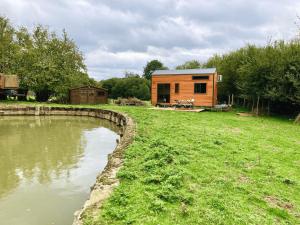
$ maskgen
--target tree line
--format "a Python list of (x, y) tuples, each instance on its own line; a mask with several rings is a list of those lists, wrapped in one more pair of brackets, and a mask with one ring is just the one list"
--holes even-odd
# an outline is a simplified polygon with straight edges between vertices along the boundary
[(7, 18), (0, 17), (0, 73), (9, 74), (17, 74), (20, 79), (20, 89), (35, 91), (37, 101), (47, 101), (50, 97), (54, 97), (57, 101), (66, 102), (68, 98), (68, 92), (70, 88), (85, 85), (97, 85), (97, 82), (88, 76), (82, 53), (79, 50), (74, 41), (70, 39), (64, 30), (60, 36), (54, 32), (50, 32), (48, 28), (40, 25), (33, 28), (31, 33), (26, 27), (17, 28), (13, 27)]
[[(194, 60), (188, 61), (176, 67), (176, 69), (191, 69), (216, 67), (219, 74), (223, 75), (223, 80), (218, 85), (218, 97), (219, 103), (224, 103), (238, 105), (246, 107), (256, 113), (263, 113), (268, 114), (272, 112), (283, 114), (297, 114), (300, 110), (300, 39), (296, 39), (289, 41), (276, 41), (264, 46), (248, 45), (237, 50), (221, 55), (216, 55), (210, 58), (204, 63)], [(157, 60), (153, 60), (148, 62), (144, 68), (142, 76), (135, 74), (135, 80), (127, 74), (124, 78), (114, 78), (100, 82), (102, 86), (108, 89), (112, 98), (133, 96), (146, 100), (150, 98), (150, 81), (153, 72), (158, 69), (169, 69), (163, 63)], [(141, 89), (137, 89), (133, 92), (135, 86), (143, 85), (145, 87)]]
[[(300, 110), (300, 41), (298, 37), (290, 41), (284, 41), (282, 40), (271, 42), (264, 46), (248, 45), (237, 50), (221, 55), (216, 55), (210, 58), (204, 63), (194, 60), (188, 61), (176, 67), (176, 69), (191, 69), (216, 67), (219, 74), (223, 75), (223, 80), (218, 85), (218, 95), (219, 103), (225, 103), (239, 105), (248, 108), (257, 114), (261, 113), (268, 114), (272, 112), (283, 114), (292, 114), (296, 115)], [(157, 69), (169, 69), (156, 59), (148, 62), (144, 69), (143, 78), (150, 80), (153, 72)], [(151, 96), (147, 93), (144, 98), (141, 95), (139, 98), (146, 99)]]
[[(113, 78), (97, 82), (88, 76), (83, 56), (74, 41), (70, 39), (64, 30), (60, 36), (39, 24), (30, 33), (26, 27), (14, 28), (7, 19), (0, 16), (0, 73), (19, 75), (21, 89), (35, 91), (37, 101), (47, 101), (51, 96), (61, 102), (66, 102), (68, 98), (68, 92), (70, 88), (86, 85), (95, 86), (101, 86), (108, 89), (110, 98), (126, 97), (135, 97), (145, 100), (150, 100), (151, 79), (152, 73), (158, 69), (169, 69), (159, 60), (148, 61), (141, 75), (126, 71), (124, 78)], [(279, 112), (284, 114), (291, 113), (296, 113), (300, 111), (300, 42), (299, 38), (289, 41), (279, 41), (271, 42), (265, 46), (248, 45), (237, 50), (221, 55), (215, 55), (202, 64), (196, 60), (187, 61), (175, 69), (188, 69), (216, 67), (219, 74), (223, 74), (223, 81), (218, 84), (218, 96), (219, 102), (233, 103), (247, 107), (257, 113)]]
[(112, 78), (105, 80), (100, 81), (100, 85), (104, 88), (108, 90), (109, 98), (117, 99), (118, 98), (124, 98), (135, 97), (142, 100), (149, 100), (150, 98), (150, 81), (146, 79), (141, 77), (137, 74), (131, 73), (127, 73), (126, 71), (125, 76), (126, 77), (120, 78)]
[(205, 63), (204, 67), (216, 67), (219, 74), (223, 74), (223, 82), (219, 83), (218, 92), (219, 90), (219, 100), (232, 102), (235, 98), (235, 103), (247, 107), (256, 113), (270, 113), (271, 111), (284, 114), (296, 114), (300, 109), (300, 39), (296, 39), (286, 42), (281, 40), (270, 43), (265, 46), (248, 45), (235, 51), (222, 55), (216, 55), (211, 58)]
[(100, 85), (108, 90), (109, 97), (115, 99), (120, 97), (123, 98), (134, 97), (138, 98), (142, 100), (149, 100), (150, 98), (151, 82), (151, 78), (152, 74), (155, 70), (164, 69), (169, 69), (158, 60), (152, 60), (147, 62), (142, 75), (130, 72), (125, 72), (125, 73), (123, 78), (112, 78), (105, 80), (100, 81)]

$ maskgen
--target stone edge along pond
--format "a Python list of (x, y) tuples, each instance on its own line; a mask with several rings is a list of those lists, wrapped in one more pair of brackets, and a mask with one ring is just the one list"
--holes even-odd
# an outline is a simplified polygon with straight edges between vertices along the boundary
[(113, 190), (119, 183), (116, 175), (123, 163), (123, 153), (126, 148), (133, 140), (135, 129), (135, 125), (132, 119), (125, 114), (109, 110), (89, 108), (63, 107), (56, 107), (38, 106), (34, 107), (26, 106), (5, 106), (0, 108), (0, 116), (22, 116), (27, 115), (42, 116), (53, 115), (86, 116), (109, 120), (121, 127), (120, 141), (112, 153), (108, 155), (108, 161), (103, 171), (97, 176), (96, 183), (91, 188), (90, 198), (85, 202), (83, 208), (76, 212), (73, 225), (82, 225), (82, 220), (87, 210), (93, 213), (97, 213), (104, 201), (109, 197)]

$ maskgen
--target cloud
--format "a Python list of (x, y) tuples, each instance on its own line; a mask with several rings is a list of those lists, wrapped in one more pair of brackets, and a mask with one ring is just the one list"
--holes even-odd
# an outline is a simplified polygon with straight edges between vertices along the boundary
[[(122, 76), (125, 71), (130, 71), (138, 73), (141, 73), (145, 64), (149, 61), (153, 59), (157, 59), (163, 62), (171, 68), (175, 67), (179, 64), (188, 60), (195, 60), (204, 61), (215, 53), (215, 50), (209, 49), (192, 49), (190, 50), (183, 48), (176, 47), (172, 48), (160, 48), (153, 46), (148, 46), (147, 50), (142, 52), (136, 52), (131, 50), (118, 52), (111, 52), (107, 49), (103, 48), (97, 49), (88, 53), (86, 59), (87, 64), (90, 66), (92, 74), (103, 74), (104, 79), (111, 77), (111, 73), (112, 74), (117, 77)], [(218, 49), (218, 52), (222, 53), (222, 49)], [(92, 77), (97, 78), (96, 75)]]
[(64, 28), (75, 41), (84, 54), (89, 73), (98, 80), (114, 76), (122, 76), (125, 71), (141, 72), (147, 61), (154, 59), (159, 59), (169, 67), (173, 67), (187, 60), (196, 59), (203, 61), (216, 53), (221, 53), (238, 48), (248, 43), (265, 44), (270, 38), (275, 39), (281, 38), (289, 39), (296, 35), (297, 30), (294, 24), (298, 12), (300, 15), (300, 3), (295, 0), (278, 1), (266, 0), (255, 1), (237, 0), (213, 0), (209, 1), (199, 0), (154, 0), (150, 1), (130, 0), (58, 0), (54, 1), (40, 0), (0, 0), (0, 14), (9, 17), (14, 24), (27, 26), (31, 28), (37, 24), (47, 25), (53, 30), (60, 32)]

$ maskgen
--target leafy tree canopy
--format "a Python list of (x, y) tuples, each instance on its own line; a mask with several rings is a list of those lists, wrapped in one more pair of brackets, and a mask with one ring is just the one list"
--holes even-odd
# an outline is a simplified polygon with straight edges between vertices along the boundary
[(235, 51), (222, 55), (216, 55), (209, 59), (204, 67), (216, 67), (219, 74), (223, 74), (223, 82), (218, 84), (219, 99), (226, 99), (228, 95), (234, 94), (236, 97), (252, 103), (257, 102), (257, 105), (264, 103), (270, 105), (276, 112), (285, 113), (297, 113), (300, 109), (300, 40), (297, 38), (288, 42), (282, 41), (276, 41), (265, 46), (248, 45)]
[(96, 82), (88, 76), (82, 53), (79, 50), (74, 41), (70, 39), (64, 30), (61, 36), (49, 31), (49, 29), (40, 25), (36, 26), (31, 33), (24, 27), (15, 30), (9, 23), (8, 19), (0, 17), (0, 72), (8, 74), (15, 74), (19, 75), (21, 88), (29, 89), (35, 92), (38, 101), (47, 101), (51, 96), (65, 103), (68, 98), (68, 90), (72, 87), (83, 85), (96, 85)]
[(112, 78), (105, 80), (103, 80), (99, 83), (102, 87), (107, 89), (109, 94), (109, 97), (115, 99), (120, 97), (122, 98), (135, 97), (144, 100), (149, 100), (150, 98), (150, 81), (144, 78), (142, 78), (137, 74), (136, 74), (129, 72), (125, 72), (125, 77), (121, 78)]
[(188, 61), (183, 64), (176, 67), (177, 70), (186, 69), (195, 69), (200, 68), (202, 67), (200, 62), (196, 60), (190, 60), (192, 61)]
[(158, 60), (154, 59), (156, 60), (149, 61), (144, 68), (144, 70), (143, 77), (149, 80), (151, 80), (152, 74), (155, 70), (160, 70), (169, 69), (163, 65), (163, 63)]
[(139, 74), (128, 71), (125, 71), (125, 76), (126, 78), (133, 77), (140, 77), (140, 75)]

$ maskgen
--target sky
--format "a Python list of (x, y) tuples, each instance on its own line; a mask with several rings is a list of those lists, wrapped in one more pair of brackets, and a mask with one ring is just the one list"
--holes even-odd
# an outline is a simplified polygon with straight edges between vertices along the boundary
[(283, 39), (288, 40), (296, 36), (298, 29), (296, 25), (297, 17), (300, 13), (300, 0), (294, 0), (151, 0), (0, 0), (0, 16), (8, 17), (14, 26), (25, 26), (30, 29), (39, 24), (48, 26), (50, 30), (60, 33), (64, 29), (75, 42), (84, 55), (89, 75), (97, 80), (106, 79), (112, 77), (123, 77), (125, 70), (141, 74), (146, 63), (153, 59), (158, 59), (171, 69), (189, 60), (196, 60), (203, 62), (215, 54), (222, 54), (244, 46), (249, 43), (263, 45), (272, 40)]

